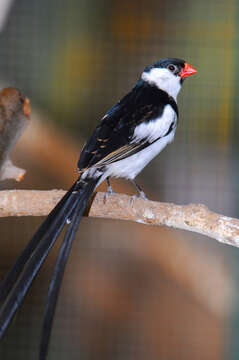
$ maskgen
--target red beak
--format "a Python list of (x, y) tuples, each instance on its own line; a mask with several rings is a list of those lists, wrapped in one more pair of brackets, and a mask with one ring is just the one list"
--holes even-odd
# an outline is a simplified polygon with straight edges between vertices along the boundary
[(180, 73), (179, 74), (181, 78), (186, 77), (193, 74), (197, 72), (197, 70), (192, 67), (192, 66), (187, 63), (185, 63), (184, 67)]

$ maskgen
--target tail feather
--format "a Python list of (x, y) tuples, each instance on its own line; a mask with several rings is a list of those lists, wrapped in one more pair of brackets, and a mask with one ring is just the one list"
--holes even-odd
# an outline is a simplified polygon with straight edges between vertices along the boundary
[(84, 193), (88, 191), (89, 184), (93, 184), (92, 187), (93, 191), (97, 181), (95, 178), (87, 182), (78, 180), (67, 193), (56, 207), (52, 211), (36, 233), (30, 243), (24, 250), (18, 261), (14, 265), (12, 269), (7, 276), (8, 282), (5, 279), (2, 289), (2, 296), (7, 297), (0, 312), (0, 338), (3, 336), (15, 312), (21, 304), (25, 295), (42, 264), (63, 228), (67, 220), (72, 214), (81, 198), (81, 197), (85, 198)]
[(41, 240), (47, 231), (48, 233), (53, 224), (53, 221), (58, 214), (60, 214), (69, 203), (69, 199), (75, 186), (75, 183), (72, 187), (64, 196), (43, 222), (37, 231), (21, 253), (1, 284), (0, 285), (0, 302), (2, 302), (9, 292), (13, 286), (16, 280), (19, 275), (32, 254), (38, 245), (40, 240)]
[(95, 185), (91, 184), (88, 188), (84, 195), (80, 200), (75, 209), (72, 217), (71, 222), (68, 227), (58, 255), (57, 261), (55, 265), (53, 275), (49, 287), (45, 310), (44, 318), (43, 322), (41, 338), (39, 360), (45, 360), (47, 356), (49, 343), (55, 311), (58, 297), (64, 273), (65, 268), (72, 244), (74, 238), (80, 223), (82, 216)]

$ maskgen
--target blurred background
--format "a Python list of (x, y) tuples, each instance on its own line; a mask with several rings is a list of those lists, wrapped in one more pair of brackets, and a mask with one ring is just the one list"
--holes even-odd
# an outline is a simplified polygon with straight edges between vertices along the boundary
[[(0, 184), (1, 189), (39, 189), (68, 188), (76, 177), (75, 168), (82, 145), (105, 112), (133, 86), (145, 66), (163, 57), (182, 57), (199, 71), (186, 81), (178, 99), (180, 119), (174, 143), (166, 148), (138, 177), (138, 181), (150, 199), (185, 204), (192, 202), (206, 204), (210, 209), (228, 216), (239, 217), (238, 112), (238, 98), (239, 6), (236, 0), (189, 1), (141, 0), (133, 1), (97, 0), (0, 0), (0, 87), (13, 86), (18, 88), (30, 99), (32, 106), (32, 121), (14, 151), (15, 164), (26, 169), (27, 173), (22, 182), (6, 181)], [(84, 218), (74, 243), (58, 304), (48, 359), (90, 359), (206, 360), (239, 359), (239, 250), (193, 233), (124, 222)], [(0, 359), (37, 359), (41, 324), (48, 283), (57, 256), (58, 244), (48, 258), (0, 346)], [(43, 218), (20, 218), (0, 219), (0, 274), (2, 278)], [(113, 181), (113, 187), (117, 192), (135, 193), (130, 185), (123, 181)]]

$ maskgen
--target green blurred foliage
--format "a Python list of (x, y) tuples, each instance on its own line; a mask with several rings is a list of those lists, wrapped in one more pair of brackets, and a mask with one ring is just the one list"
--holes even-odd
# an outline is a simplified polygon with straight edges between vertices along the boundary
[(171, 56), (184, 58), (199, 70), (197, 78), (189, 80), (185, 88), (185, 107), (181, 105), (183, 117), (187, 119), (183, 123), (184, 131), (195, 132), (197, 136), (210, 136), (211, 140), (228, 142), (232, 133), (233, 116), (232, 112), (235, 90), (236, 47), (235, 42), (237, 29), (236, 22), (236, 12), (237, 8), (235, 0), (206, 2), (174, 1), (173, 3), (165, 1), (143, 0), (130, 2), (125, 0), (83, 1), (42, 0), (42, 2), (23, 0), (14, 4), (6, 28), (0, 36), (0, 65), (2, 78), (12, 82), (29, 94), (33, 101), (48, 110), (55, 122), (75, 133), (79, 132), (87, 136), (98, 120), (115, 101), (131, 88), (145, 66), (162, 57)]

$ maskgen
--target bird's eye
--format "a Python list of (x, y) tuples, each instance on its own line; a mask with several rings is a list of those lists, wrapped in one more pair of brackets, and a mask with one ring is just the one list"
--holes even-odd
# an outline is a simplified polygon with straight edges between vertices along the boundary
[(173, 64), (169, 64), (168, 67), (169, 70), (173, 72), (177, 69), (176, 68)]

